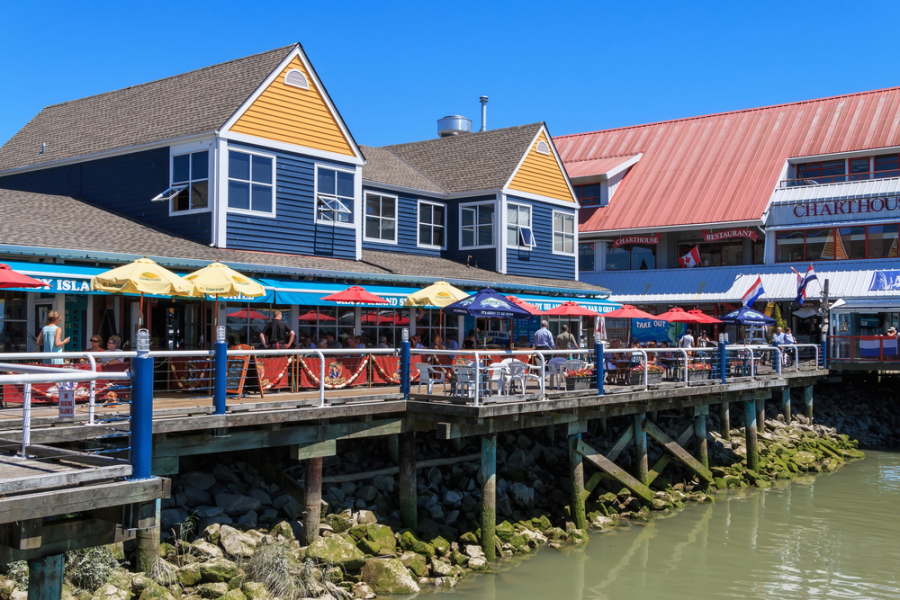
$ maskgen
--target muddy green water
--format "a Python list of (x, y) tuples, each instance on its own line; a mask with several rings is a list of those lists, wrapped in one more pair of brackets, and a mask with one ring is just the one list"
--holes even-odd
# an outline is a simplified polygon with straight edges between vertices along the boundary
[(782, 487), (736, 493), (717, 503), (691, 506), (674, 515), (652, 520), (646, 524), (633, 524), (603, 535), (593, 534), (587, 548), (560, 552), (549, 548), (497, 574), (471, 577), (456, 587), (456, 597), (490, 600), (557, 599), (648, 599), (769, 598), (773, 599), (816, 598), (900, 598), (900, 453), (872, 452), (862, 461), (852, 463), (833, 474), (798, 480)]

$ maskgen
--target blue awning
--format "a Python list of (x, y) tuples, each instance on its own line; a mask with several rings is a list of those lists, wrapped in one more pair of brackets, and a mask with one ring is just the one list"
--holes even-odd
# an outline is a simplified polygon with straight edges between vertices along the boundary
[[(341, 303), (321, 300), (322, 297), (347, 289), (348, 285), (342, 284), (274, 279), (258, 279), (266, 288), (274, 292), (274, 303), (282, 305), (333, 306), (352, 306), (352, 303)], [(407, 296), (418, 291), (420, 288), (393, 286), (364, 286), (367, 291), (385, 299), (389, 304), (363, 304), (359, 306), (382, 307), (390, 306), (395, 307), (402, 306)]]

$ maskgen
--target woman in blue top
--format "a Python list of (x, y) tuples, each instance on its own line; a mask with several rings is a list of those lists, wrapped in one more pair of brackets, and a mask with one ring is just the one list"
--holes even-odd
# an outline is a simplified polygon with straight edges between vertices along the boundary
[[(48, 324), (44, 326), (36, 341), (37, 346), (44, 352), (62, 352), (65, 345), (70, 341), (70, 337), (62, 338), (61, 317), (59, 311), (51, 310), (48, 314)], [(43, 359), (43, 363), (48, 364), (63, 364), (63, 359), (59, 358)]]

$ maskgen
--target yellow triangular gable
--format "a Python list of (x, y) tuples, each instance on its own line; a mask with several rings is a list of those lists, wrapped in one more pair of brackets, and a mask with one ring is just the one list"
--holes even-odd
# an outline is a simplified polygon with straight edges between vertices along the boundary
[[(331, 111), (315, 81), (298, 55), (278, 75), (247, 109), (230, 129), (235, 132), (327, 152), (350, 156), (355, 156), (352, 145), (341, 129), (336, 117)], [(309, 90), (285, 84), (285, 76), (293, 69), (299, 70), (308, 81)]]
[[(545, 131), (541, 131), (540, 135), (533, 143), (519, 169), (507, 187), (511, 190), (516, 190), (548, 197), (564, 201), (575, 203), (566, 178), (555, 156)], [(538, 145), (542, 142), (546, 143), (550, 154), (544, 154), (537, 151)]]

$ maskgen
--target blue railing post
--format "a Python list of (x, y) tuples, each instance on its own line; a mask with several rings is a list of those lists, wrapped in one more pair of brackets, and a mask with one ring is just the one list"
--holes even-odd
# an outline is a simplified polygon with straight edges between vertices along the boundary
[(827, 362), (828, 354), (827, 350), (828, 346), (827, 343), (827, 339), (821, 342), (822, 364), (822, 369), (827, 369)]
[(725, 342), (720, 341), (718, 345), (719, 346), (720, 372), (721, 382), (723, 385), (727, 383), (726, 381), (727, 367), (727, 359), (726, 355), (727, 351), (727, 346)]
[(404, 396), (404, 400), (408, 400), (410, 391), (410, 354), (411, 344), (408, 335), (408, 330), (403, 329), (403, 338), (401, 342), (400, 370), (401, 384), (401, 392)]
[(149, 330), (139, 330), (137, 338), (137, 357), (132, 359), (131, 370), (132, 384), (131, 413), (131, 449), (132, 479), (138, 480), (152, 478), (152, 440), (153, 366), (154, 360), (149, 354)]
[(594, 354), (595, 370), (598, 393), (600, 396), (604, 395), (604, 369), (605, 367), (604, 362), (603, 345), (601, 340), (595, 338)]
[[(220, 339), (217, 331), (217, 340), (214, 346), (214, 381), (213, 392), (215, 412), (216, 415), (224, 415), (226, 411), (227, 365), (227, 345), (224, 339)], [(221, 338), (224, 338), (225, 329), (224, 326), (220, 326), (221, 334)]]

